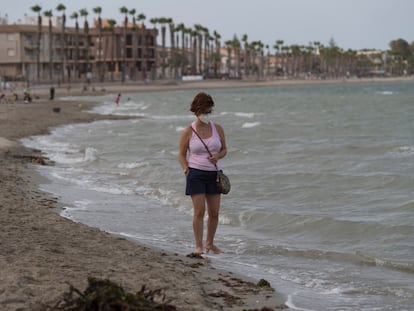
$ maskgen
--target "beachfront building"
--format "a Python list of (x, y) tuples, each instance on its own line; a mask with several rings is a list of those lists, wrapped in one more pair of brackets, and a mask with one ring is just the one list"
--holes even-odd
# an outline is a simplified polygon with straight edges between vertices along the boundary
[(156, 72), (156, 40), (158, 32), (156, 29), (147, 29), (144, 25), (126, 26), (115, 26), (115, 22), (103, 20), (99, 28), (97, 21), (90, 29), (85, 21), (84, 28), (80, 28), (76, 18), (76, 27), (64, 27), (60, 17), (53, 17), (53, 19), (43, 18), (43, 22), (48, 24), (37, 25), (37, 19), (27, 19), (21, 24), (8, 25), (4, 23), (0, 25), (0, 77), (4, 80), (18, 80), (30, 83), (49, 83), (106, 81), (127, 79), (134, 80), (150, 78)]

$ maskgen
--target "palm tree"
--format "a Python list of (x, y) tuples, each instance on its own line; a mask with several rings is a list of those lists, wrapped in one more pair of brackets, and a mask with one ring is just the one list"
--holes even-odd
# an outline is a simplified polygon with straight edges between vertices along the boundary
[(111, 31), (112, 36), (111, 41), (111, 80), (113, 83), (114, 79), (114, 72), (115, 68), (114, 57), (115, 41), (115, 29), (116, 21), (113, 19), (108, 19), (107, 22)]
[(197, 56), (198, 54), (197, 60), (198, 58), (197, 72), (198, 74), (201, 73), (202, 69), (201, 70), (202, 64), (202, 44), (204, 27), (202, 25), (198, 24), (194, 25), (194, 26), (198, 41), (198, 45), (197, 50), (198, 51)]
[(181, 32), (181, 75), (183, 75), (184, 74), (185, 66), (186, 53), (185, 48), (185, 26), (182, 22), (175, 27), (175, 29), (176, 31)]
[(229, 78), (231, 75), (231, 64), (232, 52), (233, 42), (232, 40), (228, 40), (224, 42), (227, 49), (227, 71)]
[(192, 73), (194, 73), (195, 69), (195, 65), (194, 52), (192, 40), (194, 31), (190, 28), (185, 28), (184, 33), (185, 31), (185, 40), (186, 60), (185, 58), (186, 64), (186, 74), (188, 74), (189, 70), (189, 68)]
[(177, 67), (176, 60), (175, 41), (175, 34), (176, 28), (171, 18), (167, 19), (167, 20), (169, 27), (170, 33), (170, 37), (171, 59), (171, 64), (173, 71), (173, 78), (175, 79), (177, 76)]
[(237, 79), (238, 77), (239, 79), (241, 75), (240, 68), (240, 48), (241, 46), (240, 41), (237, 36), (235, 34), (231, 44), (235, 52), (236, 60), (236, 66), (235, 71)]
[(124, 6), (120, 8), (120, 12), (125, 15), (124, 21), (123, 34), (123, 47), (122, 64), (123, 62), (122, 69), (122, 82), (125, 82), (126, 62), (126, 44), (127, 34), (126, 34), (128, 23), (128, 16), (129, 10)]
[[(66, 8), (64, 4), (60, 4), (55, 8), (58, 12), (62, 11), (62, 21), (61, 40), (61, 61), (59, 77), (61, 77), (63, 84), (64, 82), (65, 66), (67, 65), (65, 64), (66, 58), (66, 38), (65, 34), (66, 18), (65, 12)], [(59, 83), (60, 85), (60, 81), (59, 79)]]
[(144, 22), (146, 18), (146, 16), (142, 13), (137, 16), (137, 21), (140, 22), (142, 21), (141, 26), (139, 29), (139, 38), (142, 38), (138, 41), (141, 42), (141, 49), (142, 65), (143, 79), (146, 79), (146, 73), (147, 55), (147, 50), (146, 45), (147, 47), (147, 41), (145, 37), (146, 36), (142, 34), (145, 33), (141, 30), (145, 30), (145, 26)]
[(189, 32), (190, 37), (190, 41), (192, 41), (191, 56), (191, 66), (192, 74), (196, 74), (197, 72), (197, 44), (198, 34), (196, 30), (190, 29), (190, 34)]
[(101, 18), (102, 8), (98, 6), (98, 7), (93, 8), (94, 13), (98, 15), (98, 62), (98, 71), (99, 81), (102, 82), (103, 82), (104, 79), (102, 67), (102, 20)]
[(158, 19), (158, 23), (162, 24), (161, 25), (162, 43), (162, 77), (164, 80), (165, 76), (166, 60), (166, 27), (165, 25), (169, 23), (169, 19), (164, 17), (162, 17)]
[(260, 66), (259, 73), (259, 77), (262, 78), (264, 77), (264, 49), (263, 51), (264, 43), (259, 40), (257, 45), (258, 47), (259, 54), (260, 58), (260, 63), (259, 61)]
[(204, 51), (203, 72), (204, 76), (206, 76), (208, 75), (209, 57), (208, 52), (209, 54), (209, 46), (210, 36), (209, 29), (205, 27), (203, 27), (202, 32), (203, 30), (204, 40)]
[(132, 63), (131, 73), (131, 77), (135, 82), (136, 78), (136, 73), (137, 53), (137, 30), (136, 19), (135, 17), (136, 11), (135, 9), (131, 9), (129, 12), (129, 13), (132, 17), (132, 58), (133, 62)]
[[(278, 56), (276, 59), (277, 59), (278, 61), (281, 56), (281, 49), (284, 43), (284, 41), (282, 40), (276, 40), (275, 43), (276, 44), (272, 47), (275, 49)], [(275, 63), (275, 74), (278, 75), (279, 69), (276, 62)]]
[(89, 37), (89, 27), (87, 19), (88, 14), (89, 14), (87, 10), (86, 9), (82, 9), (79, 11), (81, 16), (85, 18), (84, 21), (85, 42), (85, 59), (86, 61), (84, 69), (85, 73), (85, 78), (87, 83), (91, 82), (90, 81), (89, 72), (89, 48), (90, 44)]
[(242, 41), (244, 44), (244, 72), (245, 76), (249, 76), (249, 70), (250, 64), (249, 60), (250, 56), (248, 39), (248, 35), (246, 34), (245, 33), (242, 37)]
[(52, 12), (52, 10), (47, 10), (49, 11), (44, 11), (44, 16), (49, 18), (48, 28), (49, 34), (49, 80), (52, 81), (53, 73), (53, 48), (52, 44), (54, 40), (53, 41), (52, 35), (53, 37), (52, 30), (52, 19), (51, 19), (53, 15)]
[(213, 34), (215, 42), (215, 45), (216, 51), (214, 54), (213, 60), (214, 66), (214, 71), (216, 78), (218, 75), (218, 69), (222, 68), (221, 67), (221, 42), (220, 44), (221, 35), (216, 31), (214, 31)]
[(36, 51), (37, 49), (37, 56), (36, 54), (37, 60), (37, 77), (38, 83), (40, 80), (40, 47), (42, 32), (42, 17), (40, 13), (42, 9), (39, 5), (36, 5), (30, 8), (34, 12), (38, 14), (38, 22), (37, 41), (37, 46)]
[(79, 16), (77, 12), (73, 12), (71, 16), (70, 17), (71, 19), (75, 19), (75, 59), (74, 64), (75, 62), (74, 72), (75, 72), (74, 76), (76, 80), (79, 78), (79, 68), (78, 64), (79, 60), (79, 27), (78, 18)]

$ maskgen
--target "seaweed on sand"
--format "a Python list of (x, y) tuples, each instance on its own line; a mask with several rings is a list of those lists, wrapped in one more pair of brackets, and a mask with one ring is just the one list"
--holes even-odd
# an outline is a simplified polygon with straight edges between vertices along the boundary
[[(176, 307), (164, 302), (165, 297), (160, 290), (146, 290), (144, 285), (136, 294), (126, 292), (123, 287), (107, 279), (99, 279), (88, 277), (88, 286), (83, 293), (71, 285), (69, 292), (65, 293), (63, 299), (54, 310), (77, 311), (136, 311), (159, 310), (166, 310), (164, 311), (176, 310)], [(162, 304), (155, 301), (155, 297), (161, 297)]]

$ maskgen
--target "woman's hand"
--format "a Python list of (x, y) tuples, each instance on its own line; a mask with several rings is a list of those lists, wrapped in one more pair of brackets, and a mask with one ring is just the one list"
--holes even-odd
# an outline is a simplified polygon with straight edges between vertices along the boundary
[(209, 161), (213, 164), (217, 164), (218, 160), (217, 156), (215, 155), (210, 156), (208, 157)]

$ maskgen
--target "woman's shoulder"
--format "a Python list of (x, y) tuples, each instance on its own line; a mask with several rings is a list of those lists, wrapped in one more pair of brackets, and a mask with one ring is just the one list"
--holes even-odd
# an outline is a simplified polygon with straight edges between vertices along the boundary
[(224, 132), (224, 131), (223, 127), (219, 124), (215, 122), (213, 122), (213, 123), (217, 130), (218, 131)]
[(183, 133), (188, 135), (192, 133), (193, 132), (192, 128), (193, 130), (193, 123), (190, 124), (184, 128)]

